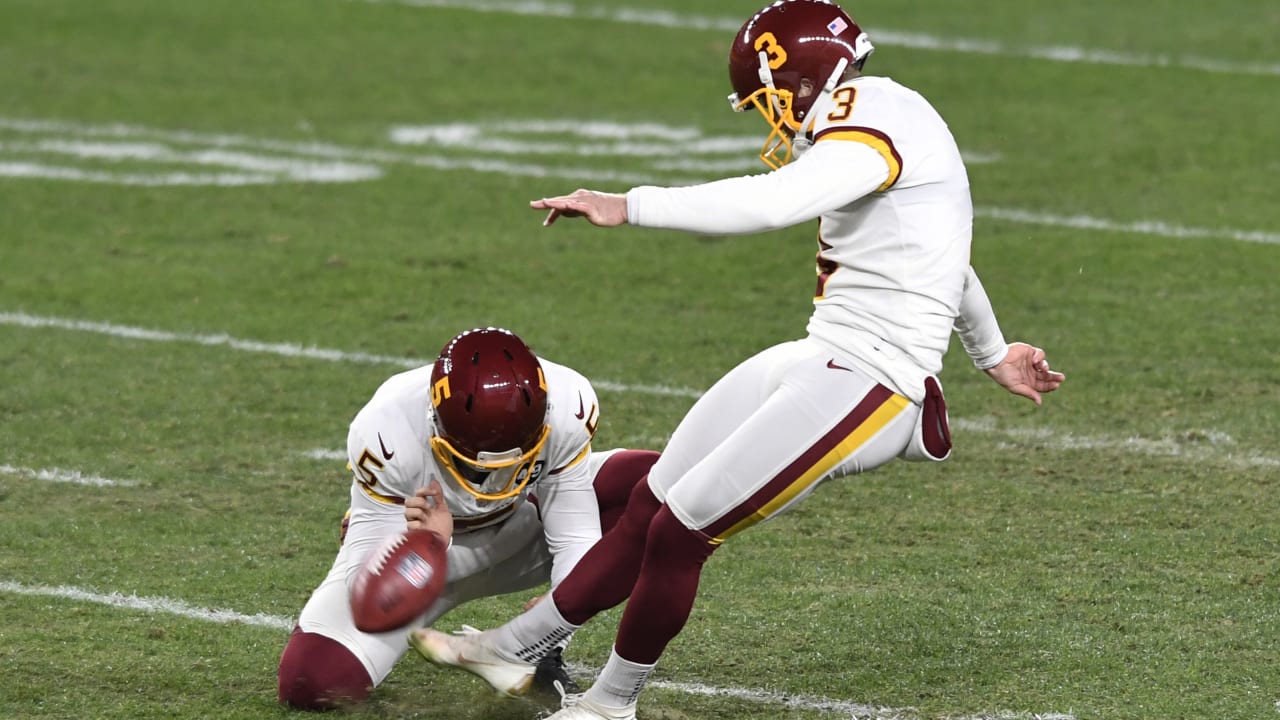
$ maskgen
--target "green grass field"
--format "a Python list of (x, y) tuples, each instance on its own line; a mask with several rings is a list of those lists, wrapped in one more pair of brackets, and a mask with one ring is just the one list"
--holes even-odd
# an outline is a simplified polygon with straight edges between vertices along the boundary
[[(349, 481), (338, 453), (351, 418), (385, 376), (432, 357), (457, 330), (492, 323), (518, 331), (542, 354), (598, 381), (604, 414), (597, 445), (660, 448), (698, 391), (755, 350), (802, 335), (813, 284), (813, 227), (731, 239), (562, 223), (545, 230), (527, 200), (584, 186), (619, 191), (638, 183), (682, 183), (752, 170), (763, 121), (728, 111), (725, 59), (733, 32), (757, 2), (362, 0), (8, 0), (0, 5), (0, 714), (3, 718), (287, 718), (275, 701), (275, 668), (292, 620), (331, 562)], [(1040, 408), (999, 391), (954, 346), (945, 375), (958, 446), (945, 465), (896, 465), (826, 485), (798, 510), (734, 539), (710, 561), (690, 624), (668, 651), (639, 707), (643, 720), (826, 718), (1067, 720), (1275, 718), (1280, 711), (1280, 321), (1280, 132), (1280, 8), (1260, 0), (1028, 3), (869, 0), (849, 7), (879, 47), (868, 68), (923, 91), (948, 119), (970, 163), (978, 219), (973, 256), (1009, 337), (1040, 344), (1070, 380)], [(530, 719), (542, 709), (494, 697), (473, 677), (443, 672), (410, 654), (354, 718)], [(616, 610), (581, 630), (569, 652), (584, 679), (608, 657)], [(468, 604), (442, 623), (492, 626), (517, 610), (524, 596)]]

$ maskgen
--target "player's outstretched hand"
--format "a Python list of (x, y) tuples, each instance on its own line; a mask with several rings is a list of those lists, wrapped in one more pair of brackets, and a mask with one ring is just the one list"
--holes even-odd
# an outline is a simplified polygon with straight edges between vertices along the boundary
[(1038, 406), (1042, 403), (1041, 393), (1051, 392), (1057, 389), (1065, 379), (1065, 374), (1051, 370), (1043, 349), (1023, 343), (1010, 343), (1008, 353), (1003, 362), (985, 371), (993, 380), (1012, 393), (1028, 398)]
[(583, 189), (579, 189), (568, 195), (530, 201), (530, 208), (540, 210), (544, 209), (549, 211), (543, 222), (544, 227), (551, 225), (560, 217), (585, 217), (591, 224), (603, 227), (617, 226), (627, 222), (626, 196), (622, 194), (605, 193)]
[(434, 531), (447, 541), (451, 538), (453, 527), (453, 519), (445, 500), (442, 487), (437, 480), (432, 479), (427, 486), (418, 489), (413, 497), (406, 499), (404, 512), (409, 530), (426, 529)]

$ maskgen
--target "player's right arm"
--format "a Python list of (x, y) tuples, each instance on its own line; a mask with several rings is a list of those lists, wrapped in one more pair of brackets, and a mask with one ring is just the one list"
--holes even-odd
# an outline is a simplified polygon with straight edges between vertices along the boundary
[(884, 187), (894, 177), (883, 153), (863, 142), (851, 141), (834, 131), (797, 160), (769, 173), (730, 178), (688, 187), (639, 186), (630, 190), (625, 196), (582, 189), (568, 195), (532, 201), (531, 208), (552, 210), (543, 224), (550, 225), (558, 216), (583, 216), (595, 225), (612, 226), (627, 223), (638, 226), (676, 230), (709, 235), (740, 235), (774, 230), (812, 220)]
[(432, 479), (426, 486), (418, 489), (413, 496), (406, 500), (404, 514), (409, 530), (427, 529), (435, 532), (447, 541), (451, 541), (454, 526), (452, 514), (447, 506), (443, 488), (438, 480)]
[(350, 492), (351, 502), (339, 557), (345, 558), (346, 580), (348, 587), (353, 583), (355, 576), (367, 557), (381, 546), (387, 538), (406, 529), (406, 522), (402, 506), (385, 504), (372, 499), (353, 481)]
[(635, 188), (627, 194), (628, 219), (631, 224), (711, 234), (743, 234), (772, 230), (803, 223), (850, 204), (863, 197), (892, 187), (902, 173), (902, 162), (890, 136), (880, 130), (891, 122), (879, 108), (883, 101), (877, 100), (855, 102), (858, 89), (847, 83), (813, 106), (812, 146), (788, 164), (764, 174), (732, 178), (684, 188)]
[(889, 176), (889, 168), (880, 153), (863, 143), (832, 140), (818, 143), (803, 156), (791, 163), (769, 173), (725, 179), (696, 186), (670, 188), (646, 186), (634, 188), (627, 193), (627, 218), (632, 225), (679, 230), (703, 234), (747, 234), (783, 228), (818, 218), (823, 214), (845, 206), (881, 187)]

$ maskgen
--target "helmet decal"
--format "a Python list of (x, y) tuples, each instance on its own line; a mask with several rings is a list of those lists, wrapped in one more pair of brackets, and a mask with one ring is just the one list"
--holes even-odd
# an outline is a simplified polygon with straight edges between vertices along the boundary
[(766, 54), (767, 59), (767, 65), (770, 70), (775, 70), (781, 67), (787, 61), (787, 54), (785, 50), (778, 42), (775, 36), (770, 32), (764, 32), (754, 41), (754, 47), (758, 51)]
[(803, 136), (814, 120), (808, 115), (814, 104), (837, 86), (850, 66), (858, 69), (874, 49), (867, 36), (852, 18), (836, 4), (822, 0), (777, 0), (752, 16), (736, 35), (729, 54), (729, 75), (734, 92), (728, 97), (734, 110), (743, 111), (754, 108), (761, 113), (772, 129), (760, 153), (761, 160), (774, 169), (790, 161), (793, 155), (792, 141)]
[(442, 401), (451, 397), (449, 385), (449, 377), (445, 375), (435, 382), (432, 387), (432, 403), (433, 407), (439, 406)]

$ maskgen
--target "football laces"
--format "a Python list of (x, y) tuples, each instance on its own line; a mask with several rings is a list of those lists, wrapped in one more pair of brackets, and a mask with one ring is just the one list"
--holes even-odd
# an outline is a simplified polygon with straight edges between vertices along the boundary
[(390, 556), (406, 539), (405, 535), (401, 533), (383, 544), (375, 554), (372, 559), (370, 567), (374, 574), (381, 574), (385, 567)]

